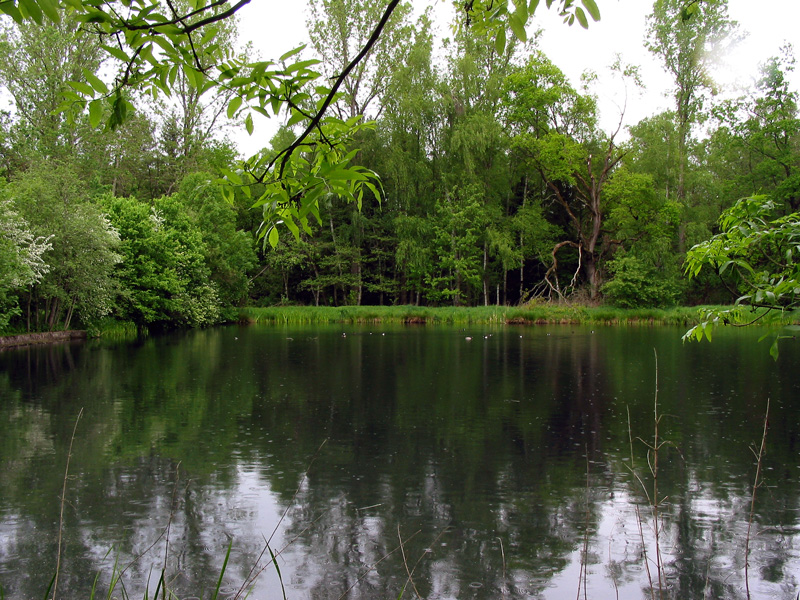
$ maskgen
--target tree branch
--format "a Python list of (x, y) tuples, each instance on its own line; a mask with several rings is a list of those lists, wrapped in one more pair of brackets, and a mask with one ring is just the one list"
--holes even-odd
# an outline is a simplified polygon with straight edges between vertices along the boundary
[(302, 145), (306, 137), (318, 126), (336, 95), (339, 88), (351, 72), (368, 53), (377, 40), (400, 0), (391, 0), (378, 24), (367, 42), (360, 52), (338, 77), (322, 105), (304, 131), (290, 146), (278, 153), (268, 165), (264, 174), (274, 167), (280, 158), (279, 179), (282, 178), (289, 159), (293, 152)]

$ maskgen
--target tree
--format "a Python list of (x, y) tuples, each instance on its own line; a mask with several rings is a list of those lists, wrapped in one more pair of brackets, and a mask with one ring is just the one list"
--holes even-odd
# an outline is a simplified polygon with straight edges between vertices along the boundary
[(649, 173), (633, 172), (623, 165), (616, 171), (606, 187), (606, 206), (607, 216), (605, 225), (614, 247), (614, 255), (606, 265), (613, 278), (602, 286), (603, 294), (614, 304), (627, 308), (663, 306), (674, 304), (680, 289), (680, 263), (675, 254), (673, 246), (681, 214), (681, 207), (676, 201), (666, 199)]
[[(714, 328), (720, 324), (739, 326), (750, 324), (776, 312), (782, 314), (800, 307), (800, 213), (782, 215), (783, 210), (780, 202), (765, 196), (755, 196), (740, 200), (720, 217), (720, 233), (691, 249), (687, 255), (685, 270), (690, 277), (697, 277), (701, 270), (708, 269), (717, 275), (735, 299), (736, 306), (732, 309), (707, 311), (701, 322), (686, 333), (684, 339), (702, 340), (704, 336), (710, 340)], [(771, 347), (770, 353), (777, 358), (779, 335)]]
[(575, 91), (560, 70), (541, 54), (534, 54), (524, 68), (508, 77), (508, 119), (515, 136), (511, 145), (522, 161), (541, 178), (553, 202), (562, 209), (572, 233), (572, 238), (558, 242), (552, 249), (552, 265), (545, 277), (554, 292), (562, 296), (564, 291), (558, 281), (558, 252), (567, 247), (575, 249), (578, 255), (577, 268), (572, 280), (574, 284), (581, 270), (589, 287), (590, 299), (598, 298), (601, 282), (600, 261), (604, 251), (601, 236), (604, 219), (603, 190), (624, 153), (617, 146), (615, 140), (616, 132), (606, 136), (596, 132), (596, 108), (594, 98)]
[(237, 306), (247, 298), (250, 283), (247, 274), (255, 267), (256, 261), (253, 238), (251, 234), (236, 228), (236, 215), (232, 206), (225, 202), (217, 191), (209, 174), (196, 173), (186, 177), (181, 183), (179, 191), (175, 196), (178, 201), (182, 203), (197, 229), (202, 233), (205, 262), (210, 272), (209, 280), (216, 287), (221, 305), (226, 308)]
[(722, 129), (730, 134), (747, 159), (745, 169), (737, 165), (743, 173), (736, 178), (749, 188), (746, 193), (769, 193), (787, 203), (787, 212), (795, 212), (800, 209), (800, 116), (798, 112), (798, 94), (789, 87), (788, 75), (794, 70), (794, 60), (791, 47), (785, 47), (781, 56), (772, 58), (762, 65), (754, 94), (725, 104), (716, 113), (722, 124)]
[(18, 143), (23, 142), (25, 146), (23, 153), (29, 162), (34, 162), (37, 157), (62, 160), (71, 155), (84, 136), (91, 135), (89, 128), (59, 110), (68, 81), (80, 86), (86, 85), (86, 73), (94, 74), (100, 66), (103, 54), (96, 40), (85, 35), (81, 30), (80, 23), (70, 18), (65, 18), (57, 22), (47, 21), (41, 24), (28, 21), (13, 25), (4, 19), (0, 27), (0, 54), (4, 57), (0, 64), (0, 83), (14, 99), (16, 125), (19, 130), (16, 136)]
[(12, 201), (6, 197), (7, 185), (0, 183), (0, 331), (6, 328), (13, 317), (20, 314), (17, 292), (33, 284), (39, 283), (49, 270), (49, 265), (45, 262), (44, 255), (52, 247), (49, 238), (37, 236), (31, 231), (26, 221), (14, 210)]
[(119, 251), (122, 258), (116, 269), (116, 276), (120, 286), (120, 294), (116, 304), (116, 317), (132, 321), (139, 327), (184, 325), (197, 326), (212, 324), (218, 321), (221, 307), (217, 285), (211, 279), (211, 273), (205, 258), (207, 252), (200, 229), (194, 225), (184, 204), (179, 198), (167, 197), (157, 199), (151, 204), (132, 198), (108, 197), (102, 199), (102, 205), (121, 238)]
[(451, 301), (454, 307), (474, 302), (481, 284), (482, 277), (481, 260), (481, 240), (487, 225), (483, 199), (483, 191), (480, 186), (474, 184), (462, 187), (456, 187), (437, 203), (433, 232), (434, 238), (433, 244), (434, 252), (438, 259), (436, 265), (426, 281), (429, 287), (428, 295), (435, 301)]
[[(674, 79), (675, 116), (677, 124), (677, 184), (675, 192), (679, 203), (686, 205), (688, 200), (686, 183), (693, 126), (697, 124), (705, 106), (704, 91), (716, 89), (710, 74), (711, 68), (717, 57), (724, 54), (726, 42), (733, 42), (737, 24), (729, 20), (727, 13), (727, 0), (708, 0), (686, 4), (686, 0), (656, 0), (649, 16), (646, 45), (649, 50), (661, 59), (666, 70)], [(685, 248), (685, 234), (682, 230), (680, 244)]]
[(120, 258), (118, 252), (119, 236), (97, 206), (90, 202), (86, 189), (71, 167), (57, 162), (48, 162), (30, 169), (9, 187), (9, 195), (13, 198), (16, 208), (25, 218), (36, 236), (49, 239), (51, 248), (43, 255), (50, 268), (41, 280), (27, 291), (27, 328), (54, 330), (58, 328), (69, 329), (75, 316), (86, 326), (111, 312), (116, 289), (113, 271)]
[[(117, 128), (132, 110), (131, 89), (140, 90), (155, 97), (174, 94), (174, 83), (179, 75), (185, 76), (190, 86), (200, 91), (208, 85), (234, 92), (225, 114), (243, 119), (247, 130), (253, 132), (252, 112), (277, 115), (285, 110), (293, 124), (301, 125), (302, 131), (292, 143), (275, 156), (259, 154), (243, 162), (238, 170), (225, 173), (231, 185), (256, 185), (260, 191), (256, 203), (264, 209), (264, 234), (273, 245), (278, 241), (278, 224), (298, 235), (301, 227), (308, 230), (309, 217), (317, 218), (320, 200), (331, 192), (358, 204), (366, 189), (377, 195), (374, 174), (352, 165), (353, 154), (340, 150), (363, 125), (359, 119), (341, 120), (326, 114), (345, 80), (370, 51), (399, 4), (399, 0), (390, 0), (371, 35), (354, 59), (339, 73), (331, 86), (320, 86), (320, 74), (313, 69), (317, 61), (297, 60), (298, 49), (287, 52), (277, 61), (248, 61), (232, 55), (222, 44), (214, 43), (222, 24), (250, 2), (239, 0), (231, 4), (190, 0), (184, 12), (176, 4), (150, 0), (131, 3), (112, 1), (100, 4), (87, 0), (31, 0), (18, 4), (9, 0), (0, 2), (0, 11), (11, 16), (17, 23), (59, 21), (68, 12), (95, 32), (103, 50), (118, 61), (117, 75), (110, 86), (95, 76), (67, 91), (66, 107), (76, 110), (88, 109), (90, 123), (98, 126), (104, 119), (109, 128)], [(511, 11), (507, 4), (474, 0), (464, 6), (469, 22), (504, 45), (506, 28), (525, 39), (524, 27), (538, 2), (515, 2)], [(568, 0), (557, 2), (568, 21), (588, 24), (585, 11)], [(600, 17), (593, 0), (582, 0), (583, 6), (596, 21)], [(301, 108), (311, 96), (323, 97), (309, 112)], [(233, 188), (228, 188), (228, 198), (233, 198)]]
[[(321, 69), (326, 78), (332, 79), (342, 72), (365, 45), (381, 18), (383, 10), (380, 4), (361, 0), (311, 0), (307, 26), (313, 48), (322, 60)], [(342, 100), (333, 107), (340, 118), (352, 118), (359, 115), (368, 116), (370, 107), (381, 104), (393, 71), (397, 65), (404, 65), (409, 51), (414, 42), (414, 32), (409, 22), (411, 7), (408, 2), (401, 2), (393, 12), (372, 50), (357, 64), (343, 84)]]

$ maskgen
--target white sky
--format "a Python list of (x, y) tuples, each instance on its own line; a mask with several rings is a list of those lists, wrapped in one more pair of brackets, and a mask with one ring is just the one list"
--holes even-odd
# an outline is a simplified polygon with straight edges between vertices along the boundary
[[(657, 61), (644, 47), (645, 19), (652, 7), (652, 0), (596, 0), (603, 18), (585, 30), (576, 24), (570, 27), (562, 23), (555, 10), (548, 11), (542, 3), (529, 24), (529, 31), (539, 28), (545, 30), (539, 46), (550, 59), (570, 77), (574, 86), (578, 86), (581, 73), (588, 68), (600, 76), (598, 86), (592, 89), (600, 99), (602, 126), (607, 129), (614, 129), (620, 117), (619, 106), (626, 95), (619, 80), (609, 77), (607, 69), (618, 53), (626, 63), (640, 66), (642, 77), (647, 88), (644, 94), (629, 90), (624, 122), (633, 124), (645, 117), (672, 107), (669, 95), (672, 83)], [(736, 78), (747, 84), (758, 73), (758, 65), (778, 53), (785, 41), (794, 44), (796, 52), (800, 54), (800, 0), (769, 0), (767, 11), (762, 0), (729, 0), (729, 14), (749, 36), (729, 59), (730, 67), (718, 71), (719, 83), (732, 83)], [(307, 0), (254, 0), (240, 11), (240, 41), (251, 41), (263, 59), (276, 58), (288, 50), (308, 41), (305, 25), (307, 10)], [(251, 154), (266, 145), (279, 125), (274, 118), (270, 123), (265, 119), (257, 123), (255, 134), (251, 138), (245, 133), (234, 138), (241, 152)], [(438, 27), (443, 35), (449, 35), (448, 20), (451, 0), (411, 0), (415, 9), (421, 11), (431, 4), (435, 7)], [(800, 89), (800, 72), (796, 71), (793, 78), (793, 89)]]

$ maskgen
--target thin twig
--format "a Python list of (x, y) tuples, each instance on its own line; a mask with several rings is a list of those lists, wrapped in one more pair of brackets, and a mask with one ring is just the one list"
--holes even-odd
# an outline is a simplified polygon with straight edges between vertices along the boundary
[(396, 552), (401, 549), (401, 547), (409, 542), (421, 532), (417, 531), (402, 544), (389, 552), (372, 565), (367, 567), (367, 568), (356, 580), (351, 586), (347, 588), (344, 592), (337, 600), (342, 600), (372, 571), (376, 569), (376, 567), (391, 556)]
[(306, 128), (294, 142), (275, 156), (266, 169), (267, 173), (280, 159), (279, 178), (283, 177), (284, 171), (291, 155), (303, 142), (308, 135), (314, 130), (321, 121), (328, 108), (333, 101), (341, 85), (350, 73), (367, 54), (378, 39), (382, 31), (400, 0), (392, 0), (387, 6), (381, 19), (368, 40), (357, 56), (353, 59), (337, 77), (333, 86), (315, 115)]
[(417, 597), (421, 600), (423, 599), (416, 587), (415, 583), (413, 579), (413, 573), (416, 567), (410, 570), (408, 565), (405, 551), (401, 534), (400, 525), (397, 525), (398, 540), (400, 544), (400, 548), (403, 562), (408, 578), (407, 580), (411, 585)]
[(502, 577), (505, 582), (506, 576), (506, 560), (502, 538), (499, 537), (497, 538), (500, 544), (501, 553), (502, 561)]

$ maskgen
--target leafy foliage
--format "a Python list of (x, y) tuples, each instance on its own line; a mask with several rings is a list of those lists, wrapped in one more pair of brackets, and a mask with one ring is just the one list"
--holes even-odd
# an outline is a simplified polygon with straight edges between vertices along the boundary
[[(775, 200), (765, 196), (755, 196), (741, 200), (720, 217), (720, 233), (691, 249), (686, 258), (686, 274), (696, 278), (702, 269), (710, 269), (718, 275), (727, 289), (736, 297), (736, 307), (732, 309), (711, 311), (704, 316), (702, 322), (687, 332), (684, 339), (702, 340), (704, 336), (710, 339), (713, 328), (720, 324), (742, 325), (746, 323), (748, 313), (741, 308), (765, 309), (758, 314), (749, 311), (751, 321), (760, 319), (773, 310), (782, 313), (800, 307), (800, 212), (780, 216), (781, 208)], [(777, 337), (771, 351), (777, 357)]]
[(613, 278), (608, 282), (604, 284), (602, 290), (611, 304), (624, 308), (664, 307), (674, 305), (677, 295), (677, 288), (670, 280), (665, 278), (656, 269), (649, 267), (640, 259), (634, 256), (618, 256), (609, 262), (608, 268)]
[[(0, 196), (0, 330), (5, 328), (13, 316), (19, 314), (18, 299), (12, 292), (40, 281), (50, 269), (44, 258), (45, 253), (52, 248), (49, 238), (37, 236), (30, 230), (26, 221), (15, 211), (11, 200)], [(6, 188), (4, 184), (0, 190), (0, 194), (5, 195)]]
[[(470, 0), (465, 3), (468, 25), (472, 25), (478, 35), (485, 35), (494, 40), (494, 44), (499, 54), (504, 52), (507, 40), (507, 31), (510, 30), (516, 38), (523, 42), (527, 40), (526, 25), (540, 4), (540, 0), (501, 0)], [(589, 17), (595, 21), (600, 21), (600, 12), (594, 0), (581, 0), (580, 5), (574, 0), (544, 0), (548, 9), (555, 6), (567, 24), (572, 25), (577, 21), (584, 29), (589, 27)]]
[(211, 324), (218, 320), (220, 305), (218, 288), (210, 279), (210, 270), (205, 261), (205, 248), (202, 232), (192, 222), (184, 206), (178, 198), (162, 198), (150, 205), (131, 198), (108, 197), (102, 201), (112, 223), (118, 229), (122, 241), (120, 252), (123, 258), (117, 276), (121, 286), (120, 299), (117, 310), (119, 319), (134, 321), (138, 326), (173, 324), (195, 326)]

